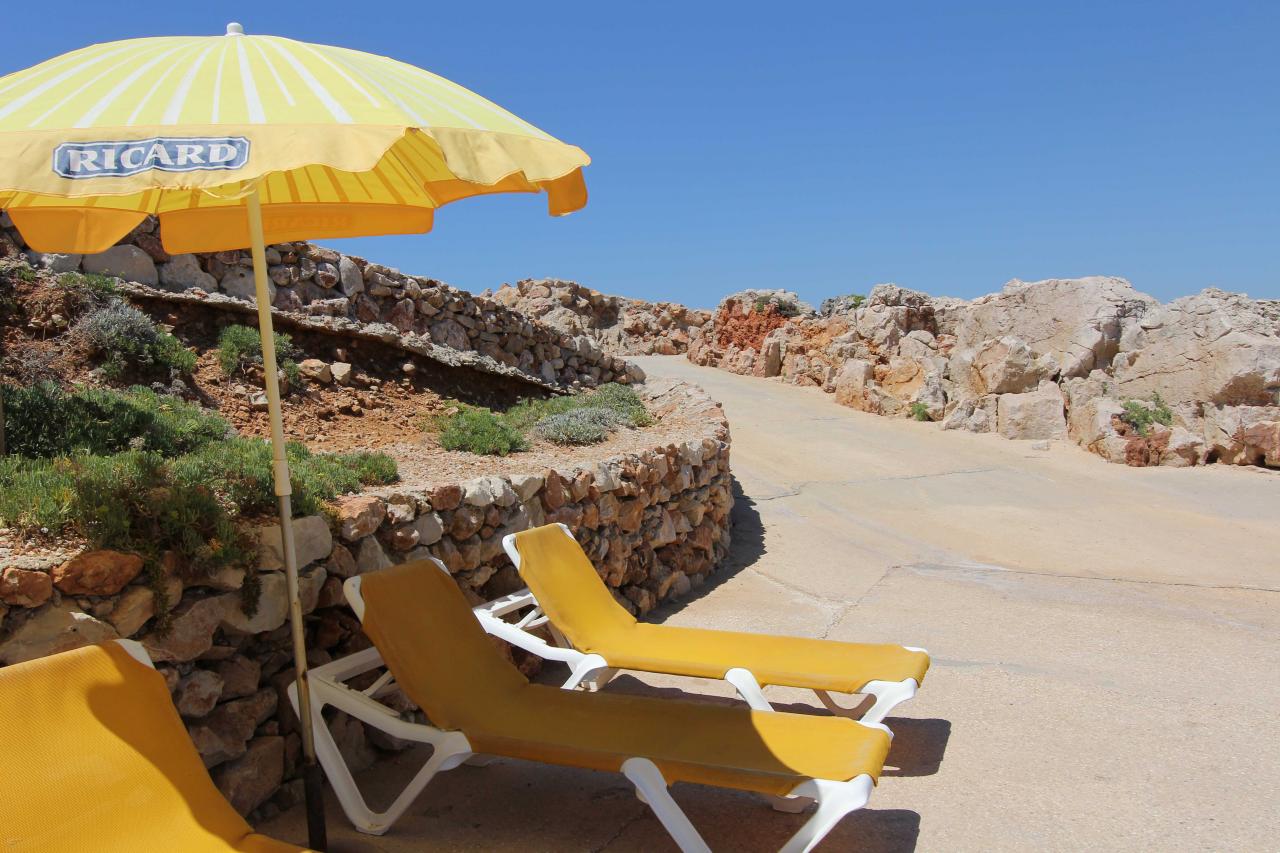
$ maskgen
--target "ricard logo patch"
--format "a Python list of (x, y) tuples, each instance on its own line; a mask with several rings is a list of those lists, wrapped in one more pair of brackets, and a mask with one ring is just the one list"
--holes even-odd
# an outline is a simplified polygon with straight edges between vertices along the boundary
[(53, 171), (63, 177), (73, 179), (129, 176), (148, 171), (180, 172), (236, 170), (245, 166), (249, 158), (250, 141), (243, 137), (156, 137), (148, 139), (113, 142), (63, 143), (56, 147), (53, 156)]

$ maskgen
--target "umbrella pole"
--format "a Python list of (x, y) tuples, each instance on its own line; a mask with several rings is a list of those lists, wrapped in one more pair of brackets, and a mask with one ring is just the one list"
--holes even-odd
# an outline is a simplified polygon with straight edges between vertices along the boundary
[(297, 559), (292, 521), (291, 481), (286, 452), (270, 302), (267, 284), (267, 269), (259, 190), (256, 186), (246, 198), (264, 372), (264, 381), (269, 411), (275, 492), (278, 497), (282, 549), (286, 575), (291, 631), (297, 681), (303, 760), (303, 773), (309, 845), (313, 850), (324, 851), (327, 846), (323, 800), (322, 775), (315, 753), (302, 607), (300, 599)]

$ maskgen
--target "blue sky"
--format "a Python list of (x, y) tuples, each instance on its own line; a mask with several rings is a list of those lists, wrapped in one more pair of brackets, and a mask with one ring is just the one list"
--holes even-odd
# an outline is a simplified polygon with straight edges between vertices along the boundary
[(474, 290), (526, 277), (567, 277), (611, 293), (707, 306), (742, 287), (787, 287), (811, 301), (889, 281), (937, 294), (971, 297), (998, 289), (1005, 280), (1112, 273), (1165, 300), (1212, 285), (1280, 299), (1280, 4), (1235, 2), (1095, 3), (534, 3), (270, 3), (164, 4), (162, 14), (142, 15), (140, 5), (65, 2), (7, 4), (2, 74), (91, 42), (144, 35), (221, 33), (230, 19), (249, 30), (383, 53), (425, 67), (469, 87), (591, 154), (589, 207), (572, 217), (551, 220), (540, 197), (481, 198), (442, 209), (431, 235), (341, 241), (345, 250)]

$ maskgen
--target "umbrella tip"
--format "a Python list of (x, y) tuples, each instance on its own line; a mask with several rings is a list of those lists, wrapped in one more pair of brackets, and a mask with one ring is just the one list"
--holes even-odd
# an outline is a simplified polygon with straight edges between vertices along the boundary
[(244, 35), (244, 27), (239, 23), (235, 22), (227, 23), (226, 32), (226, 36), (233, 36)]

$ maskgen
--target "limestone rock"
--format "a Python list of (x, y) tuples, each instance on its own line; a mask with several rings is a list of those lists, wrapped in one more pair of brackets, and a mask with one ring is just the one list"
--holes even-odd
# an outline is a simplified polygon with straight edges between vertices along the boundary
[(188, 675), (181, 678), (173, 694), (174, 705), (183, 717), (202, 717), (210, 712), (217, 703), (223, 691), (223, 680), (216, 672), (203, 669), (195, 669)]
[(1038, 358), (1029, 345), (1022, 339), (1010, 335), (983, 341), (970, 350), (956, 350), (951, 357), (949, 368), (950, 375), (962, 397), (979, 397), (989, 394), (1024, 393), (1035, 389), (1041, 381), (1052, 376), (1056, 366), (1052, 359)]
[[(254, 274), (252, 268), (238, 266), (227, 269), (219, 283), (221, 290), (231, 297), (245, 301), (256, 302), (256, 288)], [(267, 289), (270, 302), (274, 303), (277, 297), (277, 287), (272, 281), (267, 280)]]
[(1016, 394), (1003, 394), (998, 397), (997, 412), (997, 431), (1007, 439), (1062, 439), (1066, 433), (1066, 423), (1064, 413), (1064, 400), (1060, 388), (1053, 382), (1044, 382), (1035, 391)]
[(957, 348), (975, 350), (982, 342), (1013, 334), (1027, 343), (1033, 351), (1051, 356), (1064, 377), (1087, 375), (1091, 370), (1108, 366), (1118, 348), (1123, 326), (1139, 319), (1158, 304), (1154, 299), (1137, 291), (1124, 279), (1103, 276), (1075, 279), (1053, 279), (1034, 282), (1009, 281), (1000, 292), (970, 302), (956, 329)]
[(74, 595), (115, 595), (138, 575), (142, 568), (142, 559), (137, 555), (104, 549), (83, 552), (54, 569), (52, 573), (53, 582), (62, 593)]
[(192, 254), (178, 254), (160, 266), (158, 272), (159, 284), (162, 289), (172, 291), (182, 291), (194, 288), (199, 288), (207, 292), (213, 292), (217, 290), (218, 283), (214, 276), (203, 270), (197, 257)]
[(249, 696), (258, 690), (261, 674), (261, 665), (253, 659), (238, 655), (217, 664), (214, 670), (222, 681), (221, 699), (227, 700)]
[(185, 601), (173, 611), (168, 632), (162, 636), (153, 632), (143, 637), (141, 641), (154, 661), (189, 661), (208, 651), (212, 647), (213, 636), (223, 618), (224, 602), (220, 596)]
[(331, 376), (334, 382), (340, 385), (345, 386), (350, 385), (352, 378), (352, 365), (345, 362), (335, 362), (330, 365)]
[(244, 613), (242, 596), (239, 592), (222, 595), (223, 609), (221, 623), (222, 629), (248, 634), (254, 634), (272, 630), (282, 625), (288, 616), (289, 606), (286, 578), (282, 572), (269, 571), (258, 574), (260, 592), (256, 610), (252, 616)]
[(298, 363), (299, 372), (303, 379), (326, 385), (333, 381), (333, 374), (330, 365), (319, 359), (307, 358)]
[(386, 517), (386, 506), (380, 498), (367, 495), (358, 495), (340, 499), (337, 504), (337, 516), (340, 527), (340, 536), (348, 542), (354, 542), (374, 532)]
[(1168, 403), (1205, 402), (1227, 405), (1275, 405), (1280, 398), (1280, 324), (1261, 304), (1241, 295), (1210, 288), (1196, 295), (1178, 299), (1146, 318), (1141, 338), (1115, 371), (1116, 396), (1148, 400), (1156, 392)]
[(521, 502), (527, 502), (542, 489), (545, 480), (541, 475), (525, 474), (515, 474), (510, 477), (511, 484)]
[(32, 251), (27, 255), (31, 264), (54, 273), (62, 273), (78, 271), (84, 255), (77, 254), (43, 253)]
[[(333, 549), (333, 538), (327, 521), (322, 515), (293, 518), (292, 523), (298, 567), (303, 567), (313, 562), (327, 558)], [(282, 570), (284, 566), (280, 524), (270, 524), (257, 527), (253, 532), (258, 544), (259, 568), (266, 570)]]
[(1228, 464), (1247, 464), (1280, 467), (1280, 406), (1220, 406), (1205, 408), (1204, 431), (1208, 454), (1218, 461)]
[(250, 696), (221, 704), (188, 729), (206, 767), (212, 767), (244, 754), (249, 740), (258, 726), (277, 711), (278, 694), (273, 688), (263, 688)]
[(0, 600), (9, 605), (31, 608), (41, 606), (51, 597), (53, 589), (53, 581), (50, 575), (45, 572), (25, 569), (14, 566), (6, 566), (0, 572)]
[(113, 639), (118, 636), (111, 626), (64, 603), (47, 607), (36, 613), (13, 632), (9, 638), (0, 643), (0, 663), (10, 665)]
[(359, 542), (354, 556), (357, 575), (380, 570), (393, 565), (382, 546), (375, 537), (369, 536)]
[(351, 297), (365, 290), (363, 275), (358, 265), (348, 257), (344, 256), (340, 258), (338, 266), (341, 289), (346, 296)]
[(127, 281), (155, 287), (160, 280), (154, 261), (144, 250), (132, 245), (117, 245), (101, 253), (84, 255), (81, 268), (87, 273), (117, 277)]
[[(108, 620), (122, 637), (133, 637), (156, 612), (156, 596), (151, 588), (141, 585), (135, 585), (128, 588), (120, 595), (108, 616)], [(176, 577), (167, 577), (164, 582), (164, 592), (169, 607), (175, 607), (181, 598), (184, 584)]]
[(237, 812), (243, 816), (248, 814), (268, 800), (281, 785), (284, 773), (285, 739), (277, 734), (254, 739), (241, 756), (218, 767), (212, 774), (213, 781)]
[(479, 507), (485, 507), (495, 504), (502, 507), (509, 507), (517, 501), (517, 496), (510, 483), (502, 477), (494, 476), (484, 476), (469, 481), (463, 484), (464, 492), (464, 501), (469, 505)]

